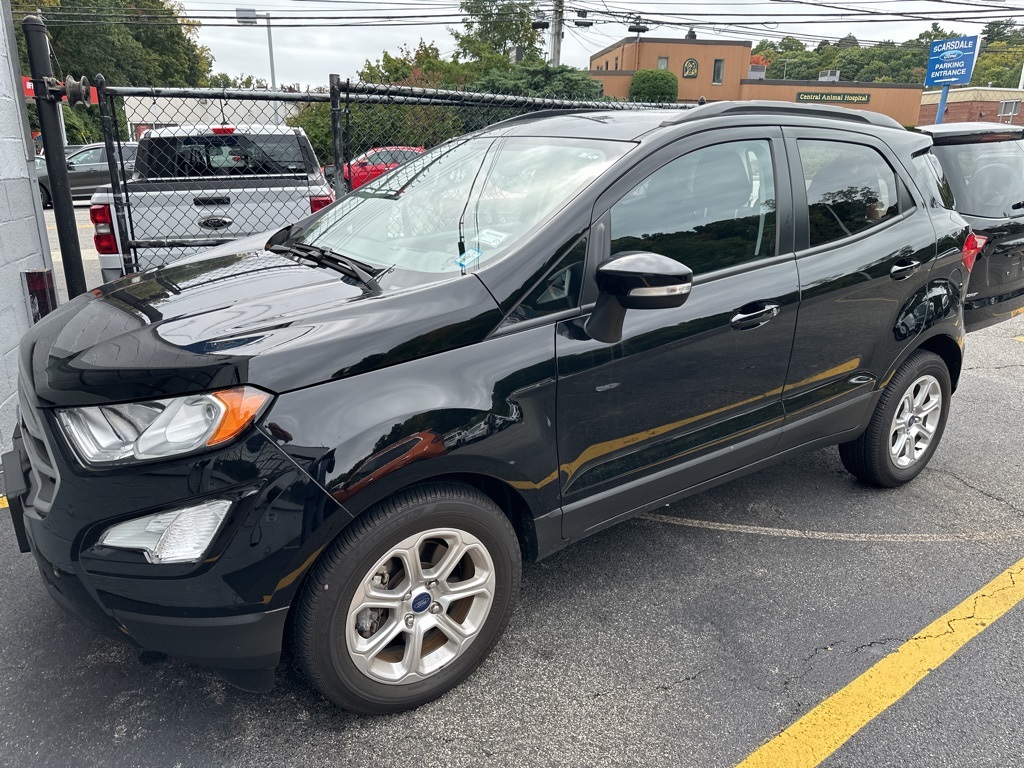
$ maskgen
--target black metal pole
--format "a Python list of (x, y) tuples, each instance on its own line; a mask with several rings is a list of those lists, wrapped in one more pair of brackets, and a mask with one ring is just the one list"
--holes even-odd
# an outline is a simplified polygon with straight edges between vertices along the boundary
[(22, 22), (43, 143), (60, 250), (69, 297), (73, 298), (87, 290), (60, 124), (61, 97), (64, 91), (53, 75), (46, 26), (38, 16), (28, 14)]
[(110, 176), (116, 223), (122, 256), (122, 269), (124, 269), (124, 258), (131, 253), (129, 245), (129, 232), (125, 212), (125, 200), (122, 189), (120, 168), (115, 150), (115, 133), (117, 129), (113, 116), (110, 102), (106, 90), (105, 77), (100, 73), (96, 78), (96, 82), (103, 135), (107, 156), (108, 172)]
[(343, 163), (343, 141), (342, 110), (340, 100), (340, 77), (336, 74), (330, 74), (330, 107), (332, 142), (332, 149), (334, 168), (333, 184), (336, 198), (342, 197), (348, 190), (342, 171)]
[[(351, 125), (350, 80), (346, 78), (345, 89), (344, 124), (342, 155), (345, 166), (350, 168), (351, 162)], [(350, 192), (352, 188), (351, 169), (349, 176), (345, 181), (346, 192)]]

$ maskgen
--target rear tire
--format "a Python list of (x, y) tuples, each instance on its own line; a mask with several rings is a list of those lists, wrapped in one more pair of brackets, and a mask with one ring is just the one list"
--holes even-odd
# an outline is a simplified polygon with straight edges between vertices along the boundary
[(295, 619), (295, 651), (307, 676), (326, 698), (351, 711), (373, 715), (410, 710), (441, 696), (467, 678), (490, 652), (505, 628), (521, 582), (521, 556), (516, 534), (505, 515), (492, 500), (473, 488), (452, 483), (435, 483), (408, 489), (374, 507), (342, 533), (321, 556), (303, 589)]
[(949, 372), (944, 361), (936, 354), (918, 349), (900, 366), (881, 395), (867, 428), (858, 439), (839, 445), (840, 457), (847, 470), (863, 482), (880, 487), (897, 487), (910, 481), (925, 468), (938, 446), (947, 420), (952, 387)]
[(51, 196), (48, 190), (45, 186), (40, 185), (40, 195), (42, 207), (44, 210), (52, 206), (52, 201)]

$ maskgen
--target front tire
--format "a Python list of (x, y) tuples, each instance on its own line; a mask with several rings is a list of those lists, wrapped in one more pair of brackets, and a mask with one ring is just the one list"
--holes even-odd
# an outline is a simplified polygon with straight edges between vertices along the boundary
[(45, 186), (39, 185), (40, 193), (41, 205), (44, 210), (52, 206), (52, 201), (51, 196), (48, 190)]
[(867, 429), (858, 439), (839, 445), (840, 456), (846, 469), (863, 482), (880, 487), (896, 487), (910, 481), (924, 469), (937, 448), (946, 425), (952, 388), (949, 372), (944, 361), (936, 354), (918, 349), (899, 367), (880, 397)]
[(319, 559), (302, 592), (295, 621), (295, 648), (306, 675), (325, 697), (354, 713), (385, 714), (414, 708), (439, 697), (462, 682), (478, 667), (503, 633), (520, 586), (521, 556), (515, 529), (493, 501), (475, 489), (452, 483), (437, 483), (411, 488), (377, 505), (345, 530)]

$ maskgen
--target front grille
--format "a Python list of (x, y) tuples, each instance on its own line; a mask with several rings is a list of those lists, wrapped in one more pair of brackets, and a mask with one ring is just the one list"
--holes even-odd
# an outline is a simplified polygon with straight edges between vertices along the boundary
[(25, 504), (34, 508), (41, 518), (51, 510), (60, 482), (59, 474), (42, 425), (40, 411), (29, 402), (27, 394), (30, 384), (22, 373), (19, 379), (19, 397), (20, 423), (24, 446), (28, 455), (30, 466), (28, 491), (25, 500)]

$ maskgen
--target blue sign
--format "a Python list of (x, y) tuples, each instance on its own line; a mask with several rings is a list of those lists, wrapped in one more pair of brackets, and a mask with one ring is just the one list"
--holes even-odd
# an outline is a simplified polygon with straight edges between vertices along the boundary
[(936, 86), (965, 85), (970, 83), (979, 45), (979, 37), (970, 36), (931, 42), (925, 82), (926, 87)]

